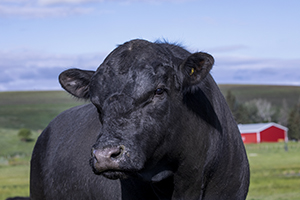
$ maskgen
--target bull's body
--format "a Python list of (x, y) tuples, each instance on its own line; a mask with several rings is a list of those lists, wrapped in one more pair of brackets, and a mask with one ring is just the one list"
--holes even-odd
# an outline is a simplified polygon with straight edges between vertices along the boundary
[[(206, 199), (245, 199), (248, 191), (249, 181), (249, 167), (244, 147), (238, 129), (225, 100), (210, 74), (208, 73), (213, 63), (212, 57), (204, 53), (192, 54), (175, 45), (150, 43), (142, 40), (134, 40), (119, 47), (108, 57), (98, 69), (96, 73), (90, 71), (84, 72), (77, 70), (69, 71), (61, 75), (60, 82), (65, 89), (74, 95), (81, 98), (90, 98), (93, 104), (89, 104), (69, 109), (61, 114), (51, 122), (38, 139), (32, 156), (31, 167), (31, 199), (100, 199), (104, 200), (125, 199), (131, 200), (138, 199), (183, 199), (187, 200)], [(166, 55), (171, 55), (166, 60)]]

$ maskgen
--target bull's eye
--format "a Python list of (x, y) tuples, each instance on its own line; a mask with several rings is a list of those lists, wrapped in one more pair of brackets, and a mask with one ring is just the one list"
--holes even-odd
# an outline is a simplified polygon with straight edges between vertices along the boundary
[(155, 95), (162, 95), (164, 93), (164, 89), (162, 88), (157, 88), (155, 91)]

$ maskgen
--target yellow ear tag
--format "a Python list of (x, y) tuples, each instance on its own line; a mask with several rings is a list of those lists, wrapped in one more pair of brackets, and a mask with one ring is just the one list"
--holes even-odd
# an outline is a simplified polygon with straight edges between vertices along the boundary
[(192, 75), (194, 72), (194, 68), (192, 68), (190, 74), (188, 75)]

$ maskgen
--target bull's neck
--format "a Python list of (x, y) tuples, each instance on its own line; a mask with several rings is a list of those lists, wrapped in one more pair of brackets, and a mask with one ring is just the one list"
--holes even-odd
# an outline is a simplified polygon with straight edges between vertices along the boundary
[(177, 170), (174, 174), (174, 187), (173, 194), (171, 199), (174, 200), (180, 199), (199, 200), (203, 198), (204, 192), (207, 185), (207, 176), (213, 176), (213, 171), (211, 170), (218, 160), (217, 156), (213, 153), (217, 146), (221, 148), (220, 144), (221, 136), (219, 130), (206, 121), (202, 119), (196, 118), (194, 113), (189, 112), (189, 114), (185, 115), (186, 119), (181, 124), (187, 123), (185, 127), (188, 127), (184, 130), (184, 134), (181, 134), (180, 138), (176, 138), (178, 142), (174, 150), (175, 152), (177, 148), (177, 153), (179, 160), (177, 161), (179, 164)]
[(174, 189), (174, 176), (172, 175), (167, 178), (162, 180), (159, 182), (152, 183), (152, 188), (155, 194), (158, 198), (158, 199), (163, 200), (171, 200), (172, 198), (173, 193)]

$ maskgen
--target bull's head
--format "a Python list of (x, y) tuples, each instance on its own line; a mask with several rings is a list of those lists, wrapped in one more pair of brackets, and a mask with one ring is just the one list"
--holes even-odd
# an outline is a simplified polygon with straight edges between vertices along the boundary
[(67, 70), (60, 74), (59, 81), (64, 89), (78, 98), (90, 99), (99, 112), (99, 120), (102, 126), (97, 140), (91, 149), (92, 154), (91, 165), (96, 174), (101, 174), (111, 179), (124, 178), (130, 175), (140, 175), (147, 180), (158, 181), (173, 173), (178, 166), (178, 160), (181, 156), (182, 148), (181, 144), (185, 143), (187, 135), (183, 136), (181, 133), (195, 131), (189, 121), (193, 114), (185, 115), (189, 111), (183, 102), (185, 93), (194, 91), (209, 72), (214, 62), (213, 57), (203, 52), (191, 54), (185, 50), (175, 45), (148, 42), (141, 40), (133, 40), (118, 47), (105, 59), (96, 72), (73, 69)]

